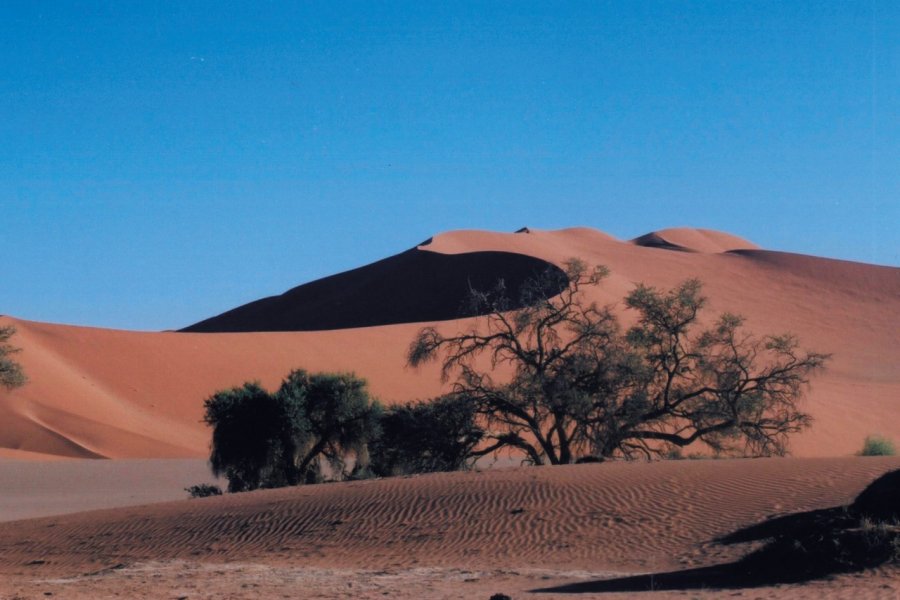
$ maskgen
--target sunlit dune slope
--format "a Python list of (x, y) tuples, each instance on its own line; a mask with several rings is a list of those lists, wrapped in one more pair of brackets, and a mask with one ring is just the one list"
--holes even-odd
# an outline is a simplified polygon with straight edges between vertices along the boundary
[(691, 252), (701, 252), (712, 253), (743, 249), (759, 249), (755, 244), (736, 236), (721, 232), (703, 229), (681, 228), (673, 228), (649, 233), (634, 239), (632, 243), (640, 246), (653, 247)]
[[(291, 368), (354, 372), (368, 379), (375, 394), (387, 403), (434, 396), (443, 390), (434, 364), (416, 371), (405, 366), (405, 352), (421, 323), (422, 306), (460, 306), (452, 293), (442, 298), (439, 269), (416, 293), (419, 302), (405, 305), (400, 299), (422, 273), (399, 268), (408, 263), (396, 258), (384, 261), (393, 271), (382, 280), (363, 269), (298, 288), (323, 289), (336, 304), (341, 281), (367, 283), (361, 287), (348, 286), (345, 303), (360, 320), (368, 307), (381, 318), (388, 313), (396, 324), (320, 331), (227, 333), (140, 333), (1, 319), (18, 327), (15, 343), (24, 349), (19, 357), (32, 382), (12, 393), (0, 392), (0, 448), (66, 456), (143, 457), (203, 456), (208, 450), (209, 432), (202, 423), (202, 401), (215, 390), (256, 378), (273, 388)], [(900, 351), (896, 342), (900, 315), (900, 269), (762, 250), (732, 236), (705, 231), (671, 230), (651, 234), (673, 246), (620, 241), (593, 229), (507, 233), (459, 231), (436, 236), (414, 252), (440, 255), (419, 264), (451, 265), (453, 281), (460, 282), (468, 267), (487, 275), (507, 276), (503, 260), (520, 255), (531, 259), (511, 258), (510, 280), (546, 263), (560, 266), (572, 256), (611, 268), (611, 277), (587, 293), (592, 300), (618, 304), (626, 323), (630, 317), (620, 301), (637, 282), (668, 288), (691, 276), (701, 279), (710, 301), (707, 319), (724, 310), (746, 315), (749, 330), (759, 333), (795, 332), (807, 348), (835, 354), (825, 374), (816, 377), (804, 406), (816, 419), (812, 430), (794, 438), (793, 451), (802, 456), (842, 456), (858, 451), (866, 434), (879, 433), (900, 441)], [(253, 310), (240, 313), (240, 329), (271, 329), (265, 320), (255, 323)], [(472, 325), (471, 318), (439, 322), (439, 328), (450, 333)], [(291, 291), (271, 306), (290, 309)], [(492, 257), (488, 269), (470, 255)], [(304, 302), (315, 302), (315, 294), (300, 293)], [(396, 297), (383, 281), (397, 282)], [(336, 321), (322, 321), (322, 330), (339, 325)]]

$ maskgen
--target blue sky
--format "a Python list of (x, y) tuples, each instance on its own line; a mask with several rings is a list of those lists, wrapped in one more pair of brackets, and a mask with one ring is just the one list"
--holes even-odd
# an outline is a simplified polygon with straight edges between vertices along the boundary
[(30, 319), (149, 330), (180, 327), (247, 301), (399, 252), (440, 231), (462, 228), (505, 230), (589, 225), (625, 239), (666, 226), (708, 227), (742, 235), (767, 248), (893, 265), (900, 262), (900, 3), (878, 0), (871, 2), (641, 2), (315, 3), (129, 3), (4, 2), (0, 10), (0, 251), (4, 259), (0, 312)]

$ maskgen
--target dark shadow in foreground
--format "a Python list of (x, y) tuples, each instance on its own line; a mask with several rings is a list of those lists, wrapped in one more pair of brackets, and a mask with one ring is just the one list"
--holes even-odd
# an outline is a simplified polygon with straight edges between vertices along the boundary
[(765, 545), (735, 562), (691, 569), (576, 583), (532, 590), (537, 593), (594, 593), (705, 589), (712, 588), (724, 589), (747, 588), (803, 582), (836, 574), (855, 572), (889, 563), (900, 564), (900, 470), (886, 474), (868, 486), (851, 505), (800, 513), (779, 517), (736, 531), (717, 540), (720, 544), (735, 544), (769, 539)]

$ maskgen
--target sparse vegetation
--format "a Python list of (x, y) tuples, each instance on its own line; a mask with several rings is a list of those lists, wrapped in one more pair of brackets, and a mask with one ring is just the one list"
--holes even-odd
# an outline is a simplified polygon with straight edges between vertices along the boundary
[(368, 461), (368, 443), (378, 435), (380, 406), (369, 397), (365, 381), (350, 374), (310, 374), (302, 370), (295, 370), (288, 375), (277, 392), (272, 395), (254, 382), (216, 393), (205, 401), (205, 422), (213, 428), (210, 462), (214, 475), (224, 475), (229, 481), (228, 491), (234, 492), (320, 481), (328, 474), (336, 480), (348, 476), (350, 465), (355, 469), (364, 468)]
[(222, 491), (219, 486), (210, 484), (198, 484), (184, 489), (189, 494), (191, 498), (202, 498), (222, 495)]
[(896, 453), (896, 448), (892, 441), (886, 438), (879, 436), (867, 436), (864, 442), (863, 447), (860, 453), (861, 456), (894, 456)]
[(379, 476), (459, 470), (467, 467), (474, 454), (473, 450), (485, 435), (483, 429), (476, 424), (476, 407), (464, 397), (449, 395), (429, 401), (409, 403), (388, 409), (381, 418), (381, 435), (370, 446), (372, 472)]
[(22, 386), (27, 382), (27, 378), (20, 364), (11, 358), (13, 354), (17, 353), (21, 350), (8, 342), (16, 332), (15, 327), (11, 326), (0, 327), (0, 386), (10, 390)]
[[(521, 297), (512, 302), (501, 281), (493, 291), (472, 291), (471, 302), (483, 316), (474, 328), (448, 337), (430, 326), (421, 330), (409, 348), (408, 361), (413, 367), (440, 358), (443, 380), (454, 379), (454, 394), (471, 402), (486, 425), (484, 452), (511, 447), (523, 451), (529, 461), (536, 464), (574, 463), (579, 456), (619, 457), (658, 456), (700, 441), (718, 454), (779, 455), (786, 453), (788, 436), (810, 425), (810, 417), (797, 406), (810, 375), (823, 367), (828, 355), (798, 350), (798, 341), (789, 334), (755, 337), (743, 330), (743, 318), (725, 312), (711, 327), (697, 333), (698, 316), (706, 303), (699, 280), (689, 280), (667, 292), (639, 284), (625, 299), (625, 305), (636, 313), (638, 323), (623, 333), (612, 308), (585, 300), (584, 289), (599, 284), (609, 273), (602, 267), (589, 269), (582, 261), (570, 260), (563, 275), (553, 270), (522, 285)], [(512, 373), (502, 379), (497, 373)]]

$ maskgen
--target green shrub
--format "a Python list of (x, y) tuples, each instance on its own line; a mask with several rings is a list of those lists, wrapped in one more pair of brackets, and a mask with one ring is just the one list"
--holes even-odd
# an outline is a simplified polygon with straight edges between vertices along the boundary
[(349, 459), (356, 468), (364, 467), (368, 460), (367, 443), (378, 436), (381, 407), (369, 398), (365, 381), (350, 374), (309, 373), (296, 369), (288, 375), (274, 395), (254, 383), (218, 392), (205, 401), (205, 422), (213, 428), (210, 462), (214, 475), (223, 475), (229, 480), (228, 491), (235, 492), (323, 481), (327, 470), (334, 479), (347, 477), (346, 463)]
[(860, 453), (861, 456), (892, 456), (896, 454), (896, 449), (892, 441), (886, 438), (879, 436), (867, 436), (864, 442), (863, 448)]
[(9, 356), (21, 350), (11, 345), (8, 341), (16, 332), (15, 326), (4, 326), (0, 328), (0, 386), (10, 390), (22, 386), (27, 382), (27, 378), (24, 373), (21, 366)]
[(429, 401), (400, 405), (387, 410), (381, 418), (381, 436), (370, 445), (371, 471), (378, 476), (389, 476), (418, 473), (459, 470), (465, 468), (473, 455), (474, 447), (483, 439), (484, 431), (476, 423), (476, 405), (464, 396), (448, 395)]

